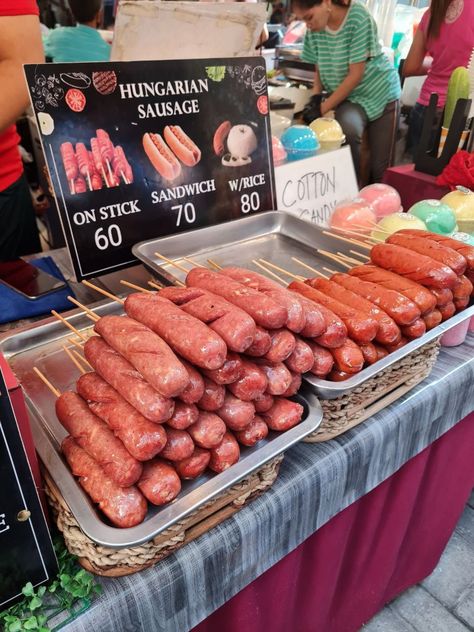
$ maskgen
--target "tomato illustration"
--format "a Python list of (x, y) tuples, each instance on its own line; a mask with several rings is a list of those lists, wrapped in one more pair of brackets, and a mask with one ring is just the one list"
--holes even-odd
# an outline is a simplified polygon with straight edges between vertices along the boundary
[(85, 96), (81, 90), (74, 88), (72, 88), (67, 91), (65, 98), (67, 104), (72, 111), (77, 112), (81, 112), (84, 108), (86, 104), (86, 100)]
[(268, 100), (266, 95), (262, 95), (258, 97), (257, 102), (257, 108), (259, 112), (263, 115), (267, 115), (268, 113)]

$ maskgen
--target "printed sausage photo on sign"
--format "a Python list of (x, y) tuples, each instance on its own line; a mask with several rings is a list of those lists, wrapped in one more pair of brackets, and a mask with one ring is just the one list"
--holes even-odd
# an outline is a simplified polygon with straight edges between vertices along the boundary
[(227, 221), (275, 208), (266, 76), (263, 58), (249, 58), (181, 61), (65, 64), (27, 66), (25, 72), (62, 223), (77, 278), (81, 279), (117, 270), (134, 263), (131, 247), (140, 241)]

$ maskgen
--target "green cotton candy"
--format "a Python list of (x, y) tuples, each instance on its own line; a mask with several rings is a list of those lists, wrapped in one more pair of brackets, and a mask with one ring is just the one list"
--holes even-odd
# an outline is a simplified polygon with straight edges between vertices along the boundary
[(452, 73), (448, 83), (447, 98), (444, 112), (443, 127), (449, 128), (452, 120), (458, 99), (469, 99), (470, 85), (468, 69), (464, 67), (458, 67)]

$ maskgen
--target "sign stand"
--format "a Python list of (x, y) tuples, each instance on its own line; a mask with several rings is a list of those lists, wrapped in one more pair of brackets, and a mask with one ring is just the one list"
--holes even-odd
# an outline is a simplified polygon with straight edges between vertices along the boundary
[(288, 163), (275, 168), (275, 177), (277, 194), (278, 210), (286, 211), (301, 219), (327, 227), (329, 218), (337, 204), (343, 201), (354, 199), (358, 194), (358, 187), (349, 146), (345, 146), (336, 150), (319, 153), (313, 157)]
[(41, 65), (25, 66), (25, 73), (67, 245), (78, 280), (103, 275), (136, 264), (131, 252), (132, 245), (141, 241), (235, 219), (246, 214), (274, 209), (276, 205), (272, 159), (265, 62), (261, 57), (240, 58)]

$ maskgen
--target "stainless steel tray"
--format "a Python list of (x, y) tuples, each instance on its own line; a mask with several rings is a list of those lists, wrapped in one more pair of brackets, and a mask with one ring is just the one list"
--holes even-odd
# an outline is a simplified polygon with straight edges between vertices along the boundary
[[(295, 257), (320, 270), (323, 266), (339, 271), (346, 271), (342, 267), (318, 254), (317, 249), (323, 249), (331, 252), (342, 251), (350, 256), (349, 249), (358, 251), (365, 256), (366, 251), (324, 234), (321, 228), (281, 211), (271, 211), (243, 218), (226, 223), (140, 243), (134, 246), (133, 252), (164, 284), (174, 284), (177, 279), (183, 281), (186, 274), (157, 258), (154, 253), (158, 252), (170, 259), (176, 260), (186, 256), (204, 265), (209, 257), (222, 266), (238, 265), (262, 272), (251, 260), (261, 258), (268, 260), (297, 275), (307, 276), (312, 274), (290, 258)], [(305, 380), (321, 399), (334, 399), (348, 393), (413, 351), (441, 335), (453, 327), (474, 315), (474, 304), (425, 334), (343, 382), (333, 382), (305, 374)], [(290, 278), (279, 272), (279, 276), (290, 282)], [(191, 268), (186, 262), (180, 261), (186, 267)]]
[[(30, 416), (35, 445), (41, 459), (48, 470), (81, 528), (95, 542), (106, 547), (121, 548), (142, 544), (194, 511), (317, 429), (322, 422), (322, 411), (319, 401), (311, 391), (304, 389), (296, 399), (305, 407), (304, 419), (299, 425), (283, 433), (272, 432), (266, 439), (253, 448), (242, 448), (240, 461), (221, 474), (206, 473), (194, 481), (186, 481), (178, 498), (168, 505), (160, 508), (151, 506), (144, 522), (134, 528), (120, 529), (109, 525), (95, 508), (72, 475), (60, 453), (60, 444), (66, 433), (56, 417), (54, 409), (55, 398), (33, 371), (33, 366), (37, 366), (61, 392), (74, 387), (79, 372), (63, 351), (62, 345), (67, 343), (69, 333), (65, 326), (54, 319), (48, 319), (0, 337), (0, 351), (6, 358), (23, 388)], [(78, 309), (65, 315), (77, 329), (84, 331), (91, 327), (91, 322)], [(102, 315), (122, 312), (117, 303), (103, 301), (92, 307), (97, 314)]]

